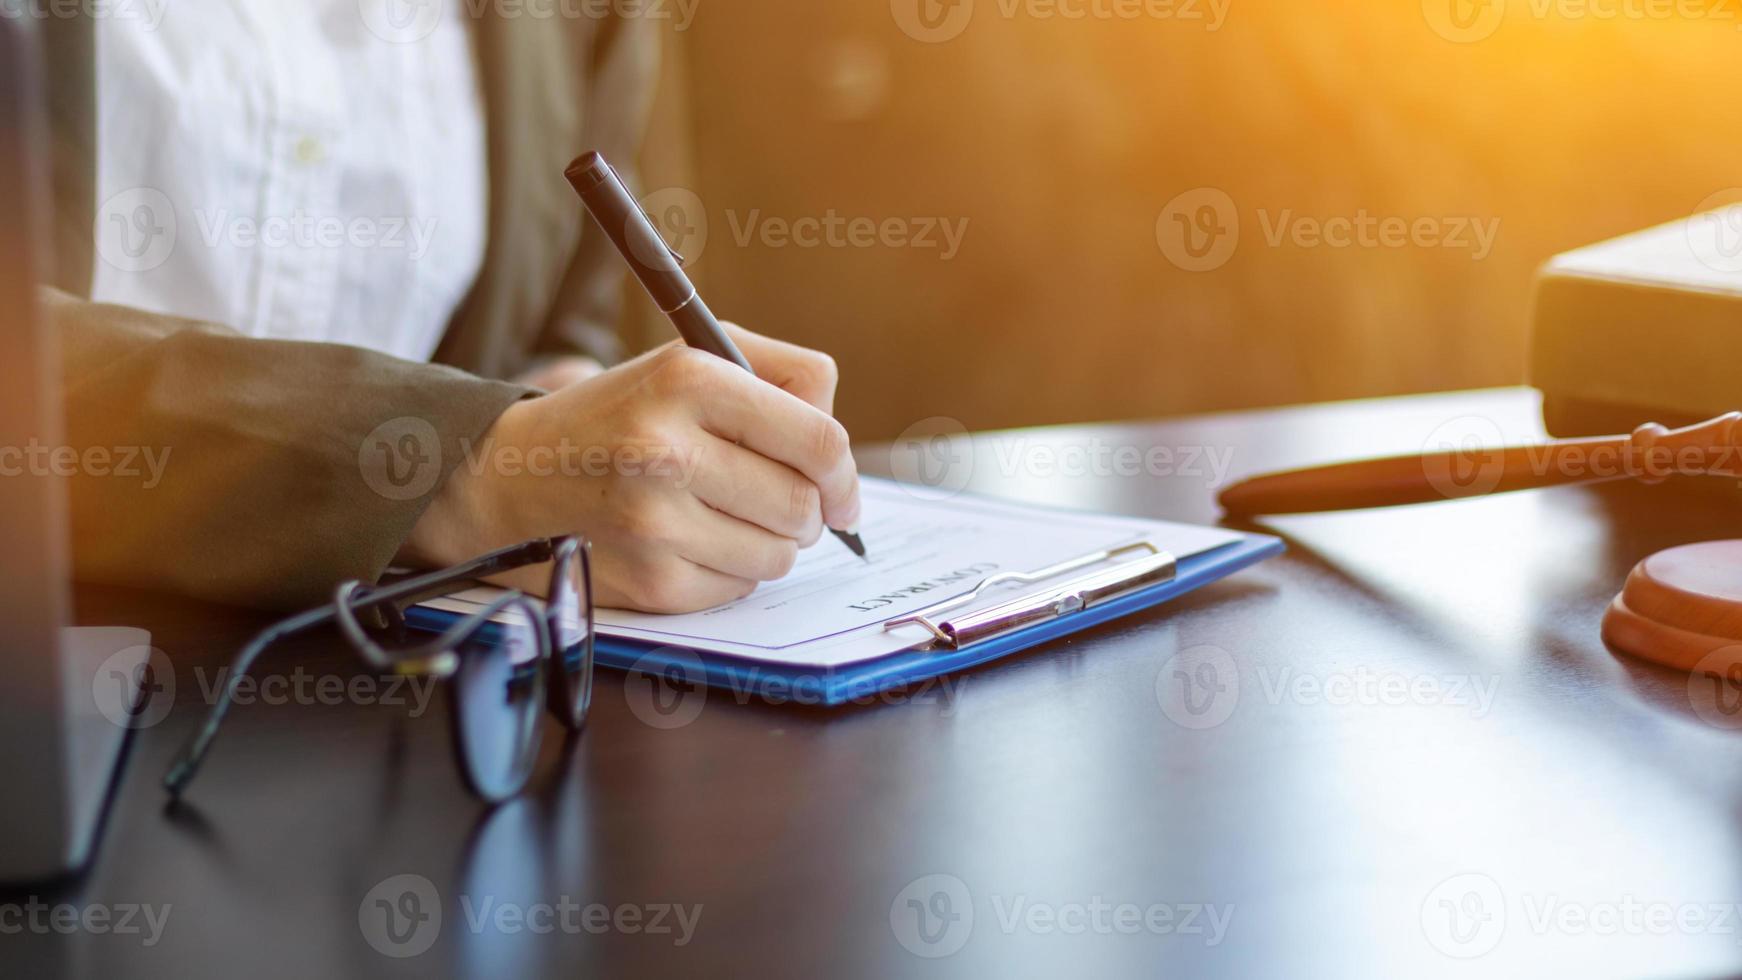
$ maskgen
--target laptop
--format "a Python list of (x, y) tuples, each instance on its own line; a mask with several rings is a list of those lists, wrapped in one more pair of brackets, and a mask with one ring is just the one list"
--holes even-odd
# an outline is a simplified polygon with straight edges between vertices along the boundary
[(9, 884), (63, 878), (87, 865), (127, 739), (145, 705), (150, 635), (128, 628), (72, 628), (68, 515), (65, 483), (30, 448), (63, 445), (58, 346), (39, 313), (37, 295), (50, 240), (42, 87), (34, 27), (30, 18), (0, 17), (0, 543), (0, 761), (0, 880)]

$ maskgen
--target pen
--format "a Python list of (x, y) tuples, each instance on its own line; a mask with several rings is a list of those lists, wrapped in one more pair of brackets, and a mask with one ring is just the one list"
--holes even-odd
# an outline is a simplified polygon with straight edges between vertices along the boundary
[[(664, 241), (646, 214), (602, 155), (594, 150), (574, 159), (564, 174), (660, 310), (669, 317), (685, 344), (728, 360), (753, 374), (754, 370), (698, 294), (682, 267), (682, 257)], [(832, 533), (859, 557), (866, 558), (866, 550), (857, 533), (831, 529)]]

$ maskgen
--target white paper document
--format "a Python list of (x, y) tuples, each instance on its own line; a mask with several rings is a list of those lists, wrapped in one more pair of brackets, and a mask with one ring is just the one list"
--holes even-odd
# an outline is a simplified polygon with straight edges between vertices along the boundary
[[(732, 655), (769, 663), (827, 668), (890, 654), (926, 643), (931, 634), (917, 625), (886, 632), (881, 624), (970, 591), (996, 573), (1033, 571), (1085, 555), (1146, 541), (1179, 559), (1240, 541), (1240, 534), (1220, 529), (1142, 519), (1083, 514), (1003, 502), (967, 495), (944, 497), (936, 490), (865, 477), (862, 486), (863, 513), (860, 530), (869, 551), (869, 562), (854, 556), (829, 535), (801, 554), (793, 570), (781, 580), (764, 583), (742, 600), (697, 613), (667, 616), (602, 609), (596, 615), (599, 634), (661, 646)], [(481, 586), (425, 605), (454, 612), (471, 612), (500, 594), (500, 590)], [(961, 611), (986, 608), (1038, 587), (1014, 584), (989, 590)]]

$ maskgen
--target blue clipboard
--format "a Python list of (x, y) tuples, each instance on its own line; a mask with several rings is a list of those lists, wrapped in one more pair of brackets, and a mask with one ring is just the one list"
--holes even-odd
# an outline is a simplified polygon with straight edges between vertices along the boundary
[[(725, 654), (682, 650), (643, 642), (601, 636), (596, 643), (596, 663), (601, 666), (667, 677), (682, 683), (703, 684), (767, 702), (835, 706), (862, 702), (885, 692), (978, 666), (1151, 607), (1225, 577), (1284, 551), (1283, 541), (1267, 535), (1243, 534), (1241, 540), (1179, 560), (1170, 579), (1080, 610), (1050, 618), (1014, 632), (954, 649), (913, 650), (832, 668), (807, 667), (767, 663)], [(408, 626), (438, 632), (459, 618), (457, 613), (417, 606), (406, 612)], [(486, 626), (480, 638), (492, 642), (496, 626)]]

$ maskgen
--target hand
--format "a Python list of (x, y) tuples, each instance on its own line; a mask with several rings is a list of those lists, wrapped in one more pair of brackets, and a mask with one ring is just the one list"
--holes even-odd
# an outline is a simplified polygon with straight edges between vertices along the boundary
[[(725, 360), (675, 343), (545, 396), (518, 403), (505, 412), (439, 492), (407, 541), (406, 555), (434, 564), (449, 564), (525, 539), (579, 532), (593, 539), (596, 600), (600, 605), (666, 613), (698, 610), (743, 597), (759, 582), (782, 577), (792, 566), (799, 549), (817, 542), (824, 527), (856, 531), (860, 510), (858, 482), (847, 433), (831, 416), (838, 374), (829, 356), (725, 325), (756, 371), (755, 377)], [(507, 577), (500, 584), (542, 592), (544, 570), (531, 569)]]

